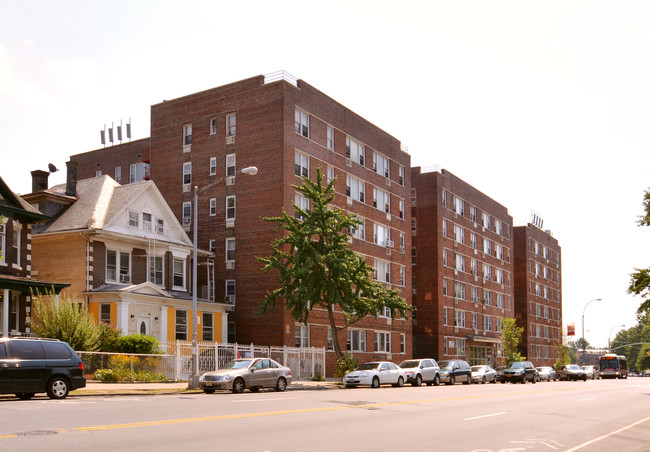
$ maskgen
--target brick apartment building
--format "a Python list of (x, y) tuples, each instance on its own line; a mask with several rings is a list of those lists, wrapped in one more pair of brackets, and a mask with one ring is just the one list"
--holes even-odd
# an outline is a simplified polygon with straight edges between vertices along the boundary
[[(351, 240), (351, 246), (375, 268), (377, 279), (400, 291), (408, 303), (411, 298), (411, 280), (408, 253), (411, 248), (409, 229), (411, 212), (405, 208), (410, 191), (410, 156), (402, 150), (398, 140), (303, 81), (285, 77), (255, 77), (151, 106), (151, 138), (71, 156), (71, 161), (78, 163), (79, 179), (105, 174), (115, 177), (120, 173), (123, 184), (148, 177), (147, 170), (185, 230), (191, 235), (192, 221), (193, 188), (215, 184), (200, 194), (198, 202), (198, 246), (215, 252), (215, 288), (215, 298), (236, 304), (230, 318), (228, 342), (327, 347), (327, 376), (333, 373), (335, 359), (325, 311), (313, 310), (308, 325), (297, 324), (281, 305), (263, 316), (256, 314), (266, 293), (277, 286), (277, 274), (264, 275), (257, 257), (271, 254), (270, 242), (279, 235), (276, 225), (261, 219), (293, 211), (294, 205), (309, 206), (291, 185), (300, 185), (302, 175), (313, 178), (319, 166), (329, 179), (336, 178), (336, 197), (333, 204), (359, 216), (364, 221)], [(411, 320), (389, 318), (383, 313), (379, 317), (365, 319), (339, 339), (363, 361), (376, 358), (400, 360), (411, 356)], [(239, 170), (255, 165), (260, 171), (255, 177), (240, 175)]]
[(522, 338), (521, 353), (539, 366), (552, 366), (558, 358), (556, 344), (562, 337), (561, 249), (557, 240), (552, 236), (550, 231), (545, 231), (530, 223), (525, 226), (514, 227), (514, 280), (515, 314), (519, 326), (524, 326), (525, 330)]
[(472, 364), (499, 365), (502, 349), (499, 328), (501, 318), (514, 318), (512, 218), (505, 207), (446, 170), (423, 172), (419, 166), (411, 169), (412, 243), (413, 304), (417, 310), (413, 323), (413, 344), (414, 356), (431, 356), (440, 360), (457, 358), (466, 360)]

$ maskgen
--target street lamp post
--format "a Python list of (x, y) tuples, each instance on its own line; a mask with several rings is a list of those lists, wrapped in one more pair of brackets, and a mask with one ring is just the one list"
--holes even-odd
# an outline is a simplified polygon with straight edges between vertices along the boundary
[(611, 337), (614, 330), (621, 327), (624, 328), (625, 328), (626, 325), (624, 324), (620, 324), (622, 325), (618, 325), (612, 328), (609, 334), (608, 339), (608, 349), (612, 348), (611, 347)]
[[(197, 313), (198, 309), (197, 302), (197, 257), (198, 251), (197, 242), (198, 220), (198, 194), (222, 182), (229, 177), (234, 177), (237, 172), (231, 176), (225, 176), (199, 189), (198, 186), (194, 186), (194, 205), (193, 220), (194, 224), (193, 231), (193, 253), (192, 276), (192, 330), (192, 373), (188, 385), (188, 389), (197, 389), (199, 375), (198, 358), (197, 330), (198, 318)], [(254, 176), (258, 171), (257, 167), (252, 166), (241, 169), (238, 173)]]
[(585, 312), (587, 307), (591, 302), (596, 301), (602, 301), (602, 299), (598, 298), (591, 300), (587, 302), (583, 310), (582, 319), (582, 352), (581, 356), (582, 360), (579, 359), (578, 362), (579, 365), (583, 360), (584, 362), (584, 355), (586, 347), (585, 344), (585, 340), (584, 336), (585, 336), (584, 322)]

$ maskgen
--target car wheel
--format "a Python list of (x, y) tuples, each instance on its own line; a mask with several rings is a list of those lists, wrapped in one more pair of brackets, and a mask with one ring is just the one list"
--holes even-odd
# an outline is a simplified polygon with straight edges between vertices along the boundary
[(32, 398), (35, 394), (36, 393), (16, 393), (15, 395), (21, 400), (28, 400)]
[(527, 380), (526, 382), (526, 378), (525, 373), (522, 377), (521, 382), (522, 384), (526, 384)]
[(287, 386), (287, 382), (285, 378), (283, 377), (279, 377), (276, 384), (275, 390), (279, 392), (283, 392), (285, 391)]
[(397, 383), (392, 386), (396, 387), (403, 387), (404, 385), (404, 381), (403, 377), (400, 376), (398, 379)]
[(531, 380), (533, 384), (536, 384), (537, 382), (537, 378), (534, 374), (532, 379), (533, 380)]
[(234, 380), (232, 390), (233, 393), (237, 393), (238, 394), (243, 392), (245, 388), (245, 383), (243, 379), (238, 377)]
[(486, 384), (486, 380), (487, 381), (485, 376), (483, 376), (481, 382), (482, 384)]
[(215, 393), (215, 389), (203, 389), (204, 393), (208, 394), (212, 394)]
[(47, 394), (50, 399), (65, 399), (69, 392), (69, 384), (66, 378), (56, 376), (58, 377), (54, 377), (48, 382), (46, 390)]
[(417, 387), (421, 386), (422, 382), (422, 378), (420, 374), (418, 374), (415, 379), (413, 383), (412, 382), (412, 386)]
[(440, 378), (439, 374), (436, 374), (433, 382), (434, 386), (439, 386), (440, 384)]
[(502, 383), (500, 384), (504, 384), (507, 382), (504, 380), (499, 381)]
[(344, 386), (347, 388), (351, 388), (355, 387), (355, 385), (347, 384)]
[(455, 378), (452, 374), (452, 376), (450, 376), (449, 383), (448, 381), (447, 385), (454, 385), (455, 383)]
[(380, 381), (378, 377), (376, 376), (374, 377), (373, 378), (371, 384), (371, 388), (379, 388), (380, 384)]

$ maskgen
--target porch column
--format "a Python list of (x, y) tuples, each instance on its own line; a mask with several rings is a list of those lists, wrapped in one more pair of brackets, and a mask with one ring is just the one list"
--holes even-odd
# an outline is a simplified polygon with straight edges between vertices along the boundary
[(2, 331), (4, 337), (9, 337), (9, 311), (10, 293), (9, 289), (3, 289), (2, 304)]
[(116, 304), (117, 311), (116, 314), (117, 319), (116, 320), (116, 327), (122, 331), (122, 334), (127, 335), (129, 334), (128, 330), (129, 324), (129, 302), (119, 301)]
[(221, 343), (226, 344), (228, 343), (228, 312), (226, 311), (222, 313), (222, 324), (221, 326), (222, 328)]
[(168, 315), (168, 307), (164, 306), (161, 307), (160, 322), (160, 343), (166, 345), (167, 341)]

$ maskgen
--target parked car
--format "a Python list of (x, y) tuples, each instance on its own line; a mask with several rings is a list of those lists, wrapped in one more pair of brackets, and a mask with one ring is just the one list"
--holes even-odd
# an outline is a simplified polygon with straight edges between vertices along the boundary
[(583, 369), (579, 366), (574, 364), (560, 366), (557, 373), (560, 380), (582, 380), (586, 382), (587, 376)]
[(518, 382), (524, 384), (530, 380), (533, 384), (537, 382), (539, 378), (538, 371), (532, 363), (528, 361), (517, 361), (519, 362), (514, 362), (506, 369), (502, 373), (500, 379), (500, 383), (511, 382), (515, 383)]
[(12, 393), (22, 400), (27, 400), (31, 398), (37, 393), (46, 393), (50, 399), (65, 399), (70, 391), (85, 387), (86, 381), (83, 375), (83, 363), (79, 356), (67, 343), (52, 339), (24, 338), (1, 338), (0, 343), (0, 394)]
[(471, 367), (471, 381), (474, 383), (480, 383), (484, 384), (487, 382), (496, 383), (497, 379), (497, 374), (496, 370), (491, 367), (487, 365), (476, 365)]
[(555, 381), (557, 380), (557, 376), (556, 372), (554, 368), (550, 366), (543, 366), (537, 368), (539, 376), (539, 380), (541, 381), (545, 380), (546, 381)]
[(403, 369), (406, 376), (406, 382), (410, 383), (414, 386), (420, 386), (424, 381), (428, 386), (433, 385), (438, 386), (440, 383), (440, 369), (437, 363), (434, 359), (413, 359), (404, 361), (398, 366)]
[(463, 382), (463, 384), (471, 384), (471, 368), (468, 362), (461, 360), (452, 360), (448, 361), (439, 361), (440, 373), (441, 382), (451, 386), (457, 382)]
[(273, 388), (277, 391), (283, 392), (292, 380), (291, 368), (282, 365), (270, 358), (261, 357), (257, 358), (233, 359), (221, 369), (202, 374), (199, 379), (199, 388), (208, 394), (214, 393), (216, 389), (230, 390), (234, 393), (241, 393), (247, 388), (252, 392), (256, 392), (263, 388)]
[(582, 368), (586, 375), (586, 378), (594, 380), (595, 379), (600, 378), (599, 373), (594, 366), (590, 365), (585, 365), (587, 366), (582, 366)]
[(402, 387), (407, 379), (403, 369), (391, 362), (383, 361), (376, 361), (374, 362), (367, 362), (360, 365), (353, 371), (347, 373), (344, 377), (344, 381), (347, 388), (354, 387), (360, 385), (368, 385), (373, 388), (377, 388), (382, 384), (390, 384), (396, 387)]

